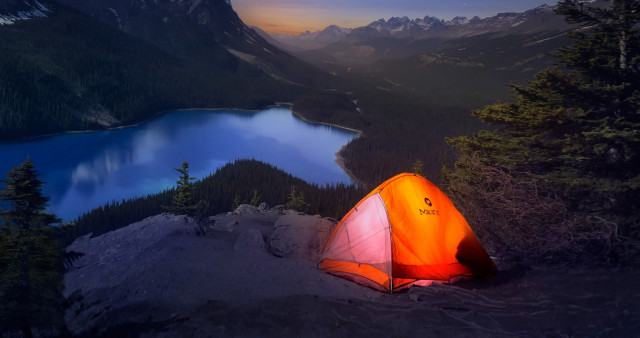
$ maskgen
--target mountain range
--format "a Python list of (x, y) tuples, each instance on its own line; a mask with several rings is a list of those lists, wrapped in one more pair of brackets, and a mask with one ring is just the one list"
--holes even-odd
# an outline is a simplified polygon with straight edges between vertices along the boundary
[[(417, 157), (424, 162), (426, 177), (437, 177), (443, 154), (449, 151), (443, 137), (472, 133), (480, 127), (468, 112), (496, 100), (508, 98), (508, 83), (522, 83), (555, 61), (547, 54), (569, 43), (563, 33), (572, 29), (546, 5), (521, 13), (507, 13), (488, 18), (442, 20), (428, 16), (419, 19), (397, 18), (375, 21), (364, 27), (349, 29), (331, 26), (321, 32), (300, 35), (316, 44), (319, 49), (303, 50), (304, 43), (286, 51), (284, 44), (245, 25), (226, 0), (3, 0), (0, 5), (0, 44), (3, 48), (0, 58), (0, 142), (75, 130), (98, 129), (129, 125), (153, 118), (163, 111), (184, 108), (221, 108), (258, 109), (281, 102), (293, 102), (295, 111), (310, 120), (342, 125), (362, 130), (365, 136), (352, 141), (342, 153), (347, 168), (365, 184), (372, 184), (393, 173), (409, 169)], [(438, 124), (425, 135), (422, 126)]]
[(451, 39), (490, 34), (514, 35), (519, 34), (534, 34), (549, 31), (563, 31), (569, 27), (562, 18), (554, 14), (552, 6), (544, 5), (521, 13), (502, 13), (482, 19), (477, 16), (470, 19), (459, 16), (449, 20), (444, 20), (428, 15), (423, 18), (410, 19), (406, 17), (392, 17), (388, 20), (380, 19), (365, 26), (352, 29), (331, 25), (321, 31), (311, 32), (307, 31), (298, 35), (271, 33), (270, 37), (281, 43), (283, 47), (298, 51), (323, 48), (331, 44), (340, 42), (361, 43), (382, 38), (420, 40), (436, 38), (443, 39)]

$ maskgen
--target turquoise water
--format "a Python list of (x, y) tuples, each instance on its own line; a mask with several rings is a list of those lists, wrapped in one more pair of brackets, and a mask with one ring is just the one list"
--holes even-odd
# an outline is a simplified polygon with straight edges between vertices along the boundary
[(43, 194), (51, 198), (49, 210), (65, 220), (71, 220), (83, 213), (108, 202), (154, 193), (173, 186), (179, 174), (172, 169), (180, 166), (183, 161), (189, 161), (191, 175), (200, 178), (237, 159), (254, 159), (269, 163), (309, 182), (321, 184), (332, 183), (351, 183), (349, 177), (335, 162), (335, 153), (357, 135), (351, 131), (323, 125), (307, 123), (295, 117), (289, 109), (276, 107), (257, 112), (235, 111), (189, 110), (170, 112), (153, 121), (132, 127), (112, 130), (58, 135), (29, 142), (5, 144), (0, 145), (0, 173), (4, 176), (12, 167), (20, 165), (28, 154), (45, 183)]

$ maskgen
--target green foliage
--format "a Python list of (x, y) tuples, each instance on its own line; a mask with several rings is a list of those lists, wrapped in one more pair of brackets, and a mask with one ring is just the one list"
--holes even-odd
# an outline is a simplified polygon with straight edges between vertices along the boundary
[(202, 201), (196, 201), (193, 196), (194, 192), (194, 186), (192, 182), (197, 179), (190, 176), (188, 169), (189, 165), (186, 161), (182, 163), (181, 168), (173, 168), (180, 174), (175, 195), (174, 195), (170, 206), (163, 206), (163, 209), (170, 213), (177, 215), (193, 215), (198, 209), (198, 208), (202, 203)]
[(2, 181), (6, 187), (0, 193), (0, 201), (9, 205), (9, 207), (4, 207), (0, 206), (0, 215), (6, 226), (13, 225), (18, 226), (24, 229), (28, 229), (34, 227), (44, 227), (60, 221), (56, 216), (45, 212), (47, 202), (50, 198), (42, 196), (41, 188), (44, 183), (40, 180), (32, 162), (27, 158), (19, 167), (15, 167), (7, 174), (7, 178)]
[(423, 165), (422, 161), (420, 159), (416, 159), (412, 167), (412, 172), (417, 175), (422, 175), (422, 171)]
[(44, 212), (48, 198), (42, 196), (41, 191), (42, 182), (38, 177), (32, 162), (28, 158), (21, 166), (13, 168), (7, 175), (7, 179), (3, 181), (5, 186), (0, 192), (0, 200), (9, 206), (2, 208), (3, 225), (0, 229), (0, 326), (3, 330), (20, 330), (24, 336), (31, 336), (32, 327), (57, 330), (63, 326), (62, 267), (61, 252), (50, 224), (59, 221), (55, 216)]
[(260, 195), (259, 197), (257, 189), (254, 189), (254, 192), (249, 205), (258, 206), (260, 202)]
[[(456, 194), (456, 180), (465, 180), (478, 194), (466, 198), (480, 198), (498, 188), (484, 186), (489, 175), (478, 168), (487, 167), (509, 172), (517, 181), (527, 182), (530, 174), (539, 178), (537, 187), (551, 196), (558, 196), (571, 214), (571, 218), (603, 220), (598, 222), (586, 222), (588, 232), (599, 233), (602, 224), (616, 224), (619, 241), (611, 253), (623, 256), (630, 253), (618, 248), (631, 247), (623, 242), (640, 240), (639, 216), (640, 210), (634, 200), (640, 191), (640, 91), (640, 32), (636, 28), (640, 22), (638, 11), (640, 1), (621, 0), (613, 1), (608, 8), (596, 8), (579, 1), (560, 1), (557, 11), (571, 22), (589, 26), (587, 30), (571, 33), (573, 44), (560, 50), (560, 67), (542, 71), (526, 86), (513, 86), (513, 102), (498, 102), (472, 113), (483, 121), (496, 126), (492, 131), (480, 131), (472, 137), (461, 137), (447, 140), (462, 154), (456, 163), (454, 174), (448, 174), (449, 190)], [(558, 221), (550, 231), (563, 232), (567, 226)], [(479, 166), (470, 166), (474, 158), (481, 162)], [(535, 200), (522, 201), (534, 205), (539, 202)], [(555, 217), (549, 217), (548, 222), (554, 222)], [(501, 217), (493, 217), (492, 223)]]
[(288, 198), (288, 202), (285, 204), (285, 208), (305, 212), (309, 209), (309, 204), (305, 201), (304, 197), (304, 193), (301, 191), (296, 194), (296, 190), (295, 186), (291, 186), (291, 191)]
[(232, 208), (234, 210), (243, 203), (241, 201), (240, 195), (236, 192), (233, 199)]
[(61, 252), (51, 228), (25, 229), (13, 226), (0, 227), (0, 326), (5, 330), (21, 330), (24, 336), (29, 336), (32, 327), (43, 329), (60, 330), (64, 325), (63, 314), (64, 314), (62, 293), (63, 285)]

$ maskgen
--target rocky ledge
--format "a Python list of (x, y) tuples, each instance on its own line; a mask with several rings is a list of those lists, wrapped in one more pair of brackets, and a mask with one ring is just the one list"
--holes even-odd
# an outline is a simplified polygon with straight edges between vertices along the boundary
[(270, 208), (263, 204), (259, 207), (244, 205), (232, 212), (211, 217), (199, 223), (190, 217), (162, 214), (97, 237), (86, 236), (79, 238), (65, 250), (75, 258), (65, 275), (65, 295), (68, 305), (65, 318), (69, 329), (74, 335), (139, 336), (353, 336), (463, 335), (484, 336), (507, 335), (636, 335), (640, 320), (639, 273), (633, 270), (597, 271), (580, 269), (506, 270), (490, 281), (413, 288), (398, 294), (381, 293), (319, 271), (316, 266), (323, 245), (336, 223), (333, 219), (302, 214), (279, 206)]

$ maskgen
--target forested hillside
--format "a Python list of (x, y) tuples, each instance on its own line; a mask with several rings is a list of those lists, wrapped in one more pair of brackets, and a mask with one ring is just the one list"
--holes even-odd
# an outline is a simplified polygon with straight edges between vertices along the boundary
[[(557, 53), (557, 49), (570, 43), (564, 32), (579, 27), (569, 24), (558, 25), (563, 19), (544, 8), (544, 17), (554, 16), (553, 24), (545, 25), (545, 21), (535, 21), (536, 29), (531, 32), (519, 28), (500, 28), (496, 32), (480, 34), (465, 26), (471, 36), (460, 35), (449, 38), (440, 36), (422, 39), (383, 37), (333, 43), (321, 49), (296, 54), (304, 59), (343, 78), (341, 85), (358, 107), (360, 111), (339, 115), (314, 113), (312, 118), (362, 129), (364, 136), (351, 142), (343, 153), (349, 169), (370, 188), (387, 178), (402, 171), (408, 171), (415, 160), (420, 159), (424, 164), (423, 174), (429, 179), (438, 182), (442, 164), (453, 159), (454, 154), (443, 138), (471, 134), (487, 126), (469, 113), (497, 100), (508, 100), (510, 90), (509, 84), (524, 84), (540, 70), (553, 66), (556, 61), (549, 53)], [(294, 109), (306, 115), (309, 109), (316, 111), (330, 111), (332, 105), (318, 99), (297, 100)]]
[(58, 5), (51, 17), (19, 21), (12, 25), (0, 26), (0, 43), (3, 47), (0, 59), (0, 140), (18, 139), (47, 133), (122, 125), (144, 120), (164, 110), (191, 107), (229, 107), (255, 109), (269, 105), (276, 101), (288, 101), (301, 90), (298, 86), (284, 84), (242, 61), (221, 48), (209, 51), (206, 63), (176, 57), (149, 43)]
[[(318, 186), (294, 177), (268, 164), (253, 160), (238, 160), (219, 169), (214, 173), (195, 182), (194, 199), (204, 201), (206, 205), (201, 217), (209, 216), (229, 211), (239, 204), (248, 204), (252, 201), (265, 202), (271, 206), (285, 204), (290, 200), (292, 188), (296, 191), (296, 198), (301, 196), (308, 205), (307, 213), (340, 218), (365, 195), (366, 191), (352, 185)], [(151, 216), (164, 212), (163, 206), (169, 206), (177, 190), (171, 189), (159, 193), (140, 198), (114, 202), (93, 210), (79, 217), (73, 225), (64, 228), (63, 235), (67, 241), (71, 241), (77, 237), (91, 232), (95, 236), (130, 224)]]

